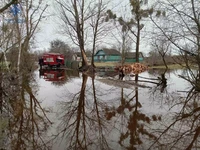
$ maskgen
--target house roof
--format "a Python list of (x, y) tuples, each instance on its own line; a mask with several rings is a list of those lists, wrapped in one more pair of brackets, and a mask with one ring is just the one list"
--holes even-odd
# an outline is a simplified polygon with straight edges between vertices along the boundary
[[(129, 59), (134, 58), (136, 58), (136, 52), (126, 52), (125, 54), (125, 58)], [(139, 57), (143, 57), (143, 56), (142, 52), (139, 52)]]
[(121, 55), (121, 53), (115, 49), (110, 49), (104, 48), (99, 50), (95, 53), (98, 54), (99, 51), (105, 51), (103, 52), (107, 55)]

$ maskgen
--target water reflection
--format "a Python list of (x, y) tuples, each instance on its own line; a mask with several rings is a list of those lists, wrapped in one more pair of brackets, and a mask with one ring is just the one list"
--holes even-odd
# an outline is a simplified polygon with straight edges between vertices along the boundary
[(79, 91), (72, 95), (67, 95), (73, 97), (70, 100), (66, 99), (68, 101), (61, 101), (60, 104), (62, 112), (58, 113), (63, 115), (60, 117), (61, 121), (59, 125), (59, 130), (57, 136), (61, 136), (62, 140), (66, 140), (62, 143), (66, 144), (61, 148), (64, 149), (89, 149), (94, 148), (94, 143), (98, 149), (109, 149), (104, 132), (103, 134), (104, 127), (106, 128), (105, 120), (104, 116), (103, 109), (105, 106), (98, 101), (96, 95), (91, 93), (93, 91), (95, 94), (94, 77), (92, 80), (92, 90), (86, 88), (88, 79), (90, 77), (86, 76), (88, 75), (82, 74), (82, 85), (80, 91)]
[(121, 104), (113, 110), (119, 115), (119, 116), (123, 118), (122, 123), (121, 121), (122, 127), (118, 128), (121, 129), (118, 143), (125, 149), (142, 149), (146, 149), (148, 144), (147, 143), (148, 139), (150, 141), (155, 139), (156, 137), (153, 133), (149, 132), (148, 127), (148, 126), (152, 121), (156, 121), (161, 120), (161, 116), (151, 115), (153, 116), (145, 114), (146, 113), (142, 111), (142, 105), (140, 101), (139, 100), (138, 91), (138, 87), (134, 87), (136, 88), (130, 93), (131, 97), (127, 96), (130, 94), (126, 95), (125, 95), (123, 87), (121, 90)]
[[(188, 75), (188, 72), (185, 70), (174, 70), (167, 73), (170, 80), (175, 73), (178, 78), (174, 79), (174, 83), (167, 88), (166, 87), (164, 92), (159, 93), (157, 89), (156, 91), (154, 86), (150, 92), (152, 101), (155, 105), (155, 102), (161, 106), (161, 108), (166, 109), (166, 106), (168, 106), (168, 110), (166, 114), (162, 117), (162, 121), (160, 124), (156, 124), (160, 128), (152, 130), (157, 136), (156, 140), (154, 141), (148, 149), (184, 149), (188, 150), (193, 149), (198, 149), (200, 145), (199, 139), (200, 131), (200, 125), (199, 127), (200, 119), (199, 96), (200, 93), (195, 90), (193, 86), (190, 85), (190, 82), (184, 82), (184, 80), (180, 80), (180, 75)], [(182, 86), (173, 87), (175, 83)]]
[(60, 86), (61, 86), (67, 83), (68, 81), (68, 79), (69, 81), (71, 77), (79, 77), (79, 72), (77, 70), (73, 70), (57, 69), (39, 69), (39, 77), (45, 79), (43, 80), (48, 81), (55, 85)]
[[(135, 87), (135, 89), (125, 93), (123, 88), (117, 88), (113, 87), (110, 89), (104, 90), (100, 88), (101, 86), (94, 78), (90, 78), (86, 75), (82, 73), (82, 84), (80, 90), (74, 94), (68, 93), (59, 104), (59, 109), (63, 111), (59, 112), (59, 114), (63, 114), (60, 117), (61, 122), (58, 126), (57, 138), (62, 138), (64, 144), (62, 149), (105, 149), (123, 149), (121, 148), (130, 149), (135, 149), (139, 146), (141, 148), (145, 146), (147, 139), (152, 140), (156, 139), (156, 136), (148, 131), (148, 125), (152, 122), (161, 120), (161, 115), (149, 115), (145, 114), (142, 110), (142, 105), (139, 100), (138, 87)], [(106, 95), (110, 96), (112, 94), (109, 92), (118, 93), (115, 99), (111, 100), (111, 103), (107, 102), (108, 97), (106, 98), (101, 95)], [(73, 99), (69, 99), (70, 96)], [(145, 136), (145, 140), (143, 139)]]
[(170, 105), (172, 110), (174, 108), (179, 109), (175, 112), (171, 112), (167, 114), (162, 122), (162, 124), (159, 124), (160, 128), (154, 130), (154, 133), (158, 135), (156, 139), (153, 143), (148, 149), (160, 148), (165, 149), (184, 149), (188, 150), (195, 149), (199, 149), (200, 144), (199, 140), (200, 130), (200, 116), (199, 97), (199, 93), (189, 93), (184, 95), (186, 96), (184, 97), (181, 96), (176, 99), (174, 99), (174, 104)]
[[(99, 150), (104, 149), (139, 149), (143, 150), (150, 149), (187, 149), (196, 148), (200, 145), (198, 141), (199, 135), (199, 116), (200, 116), (198, 96), (192, 95), (188, 93), (175, 92), (174, 90), (169, 90), (172, 86), (170, 85), (172, 81), (170, 79), (168, 85), (163, 92), (154, 88), (156, 85), (153, 84), (151, 89), (145, 89), (141, 87), (121, 88), (105, 84), (95, 79), (82, 74), (82, 82), (80, 90), (76, 92), (66, 92), (62, 98), (63, 100), (59, 102), (58, 109), (61, 110), (58, 114), (60, 121), (59, 125), (57, 126), (56, 139), (61, 139), (62, 143), (60, 146), (56, 145), (54, 149), (95, 149)], [(165, 76), (174, 76), (168, 72)]]
[(8, 75), (2, 74), (3, 80), (1, 86), (3, 95), (1, 97), (2, 105), (1, 103), (0, 126), (1, 135), (0, 138), (0, 149), (10, 149), (8, 150), (16, 149), (31, 149), (29, 150), (38, 149), (49, 149), (50, 144), (46, 138), (45, 132), (46, 132), (51, 122), (48, 118), (47, 115), (48, 110), (41, 107), (41, 102), (36, 97), (37, 89), (37, 85), (34, 81), (34, 77), (32, 72), (25, 72), (21, 75), (14, 72)]
[[(170, 72), (166, 72), (167, 86), (162, 93), (157, 85), (151, 82), (137, 82), (140, 84), (148, 85), (148, 87), (131, 85), (126, 87), (119, 85), (123, 82), (116, 80), (110, 84), (106, 84), (107, 79), (103, 83), (98, 76), (94, 78), (86, 75), (71, 71), (65, 70), (65, 80), (62, 86), (56, 86), (50, 82), (40, 78), (36, 80), (33, 73), (27, 73), (17, 77), (15, 73), (9, 76), (1, 73), (0, 80), (1, 84), (0, 97), (1, 106), (0, 123), (0, 148), (15, 149), (28, 149), (33, 150), (41, 149), (62, 150), (69, 149), (98, 150), (107, 149), (128, 150), (137, 149), (141, 150), (168, 149), (198, 149), (200, 146), (199, 138), (200, 132), (200, 104), (199, 100), (200, 96), (198, 92), (194, 92), (193, 88), (186, 82), (180, 79), (176, 74), (182, 74), (182, 70)], [(150, 73), (146, 72), (140, 75), (139, 80), (143, 77), (157, 79), (162, 72), (156, 73), (157, 71)], [(42, 93), (48, 99), (43, 101)], [(38, 78), (38, 69), (36, 74)], [(154, 83), (158, 83), (156, 79)], [(46, 82), (47, 86), (43, 86)], [(45, 102), (49, 107), (46, 107)]]
[(55, 69), (57, 70), (53, 69), (40, 69), (39, 72), (39, 76), (46, 80), (47, 81), (53, 81), (51, 82), (57, 81), (61, 81), (65, 80), (66, 76), (65, 78), (65, 73), (64, 69)]

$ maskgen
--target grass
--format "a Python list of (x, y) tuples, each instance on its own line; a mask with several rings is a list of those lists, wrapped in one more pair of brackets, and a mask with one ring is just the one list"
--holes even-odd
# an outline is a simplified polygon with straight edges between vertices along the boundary
[[(121, 65), (121, 63), (113, 62), (96, 62), (94, 63), (96, 67), (112, 67), (116, 66)], [(172, 69), (180, 69), (184, 67), (178, 64), (172, 64), (167, 66), (169, 67), (167, 68)], [(165, 66), (163, 65), (159, 65), (161, 66), (151, 66), (148, 68), (152, 68), (165, 69)]]
[(112, 62), (96, 62), (94, 63), (96, 67), (113, 67), (119, 65), (120, 65), (120, 63)]
[[(184, 67), (178, 64), (171, 64), (167, 66), (169, 67), (167, 68), (171, 69), (182, 69)], [(163, 65), (159, 66), (152, 66), (148, 68), (152, 68), (165, 69), (166, 67)]]

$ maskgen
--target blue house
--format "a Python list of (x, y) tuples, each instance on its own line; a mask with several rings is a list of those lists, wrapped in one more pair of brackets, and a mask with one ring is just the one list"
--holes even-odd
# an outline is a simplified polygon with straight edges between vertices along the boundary
[(121, 53), (118, 51), (114, 49), (110, 49), (105, 48), (98, 50), (94, 56), (94, 62), (120, 62), (121, 60)]
[[(94, 56), (94, 62), (121, 62), (122, 58), (122, 56), (120, 52), (114, 49), (110, 49), (105, 48), (98, 50)], [(134, 52), (127, 52), (124, 54), (125, 62), (129, 63), (133, 63), (136, 62), (136, 53)], [(142, 62), (144, 59), (142, 52), (139, 52), (139, 62)]]

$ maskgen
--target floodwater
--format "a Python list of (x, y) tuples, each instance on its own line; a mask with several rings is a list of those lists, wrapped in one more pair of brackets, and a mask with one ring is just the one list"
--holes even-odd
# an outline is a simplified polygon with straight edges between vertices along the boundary
[[(23, 105), (23, 113), (18, 113), (23, 116), (12, 115), (12, 118), (4, 118), (4, 126), (3, 134), (0, 138), (1, 141), (0, 146), (5, 149), (31, 149), (70, 150), (136, 150), (134, 149), (143, 150), (193, 149), (200, 149), (199, 131), (200, 114), (199, 105), (199, 95), (197, 94), (190, 96), (189, 92), (191, 88), (190, 84), (178, 76), (185, 74), (185, 70), (172, 70), (166, 73), (167, 82), (167, 86), (157, 85), (159, 77), (163, 70), (150, 70), (139, 74), (139, 80), (137, 84), (133, 81), (134, 77), (125, 77), (124, 81), (119, 81), (116, 72), (108, 70), (102, 70), (98, 72), (95, 77), (87, 76), (76, 71), (56, 70), (44, 70), (42, 71), (36, 70), (33, 76), (34, 80), (31, 80), (31, 92), (23, 96), (26, 101)], [(5, 129), (12, 124), (12, 129)]]

